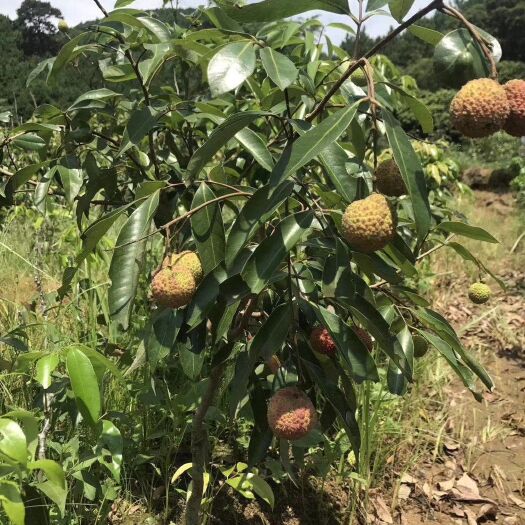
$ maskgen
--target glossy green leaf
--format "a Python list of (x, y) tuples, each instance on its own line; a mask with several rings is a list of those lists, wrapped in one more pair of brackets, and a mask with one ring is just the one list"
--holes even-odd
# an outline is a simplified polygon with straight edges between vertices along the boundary
[(33, 133), (27, 133), (12, 140), (12, 144), (25, 150), (30, 150), (28, 151), (36, 150), (40, 150), (46, 147), (46, 142), (39, 136)]
[[(206, 206), (202, 209), (191, 216), (191, 226), (193, 235), (205, 274), (211, 272), (220, 262), (224, 260), (225, 252), (225, 235), (220, 203), (214, 203)], [(216, 198), (214, 193), (205, 182), (202, 182), (196, 192), (190, 208), (194, 209)]]
[(249, 111), (237, 113), (232, 115), (218, 126), (211, 134), (201, 147), (194, 153), (189, 162), (187, 168), (186, 179), (193, 179), (197, 177), (206, 164), (210, 161), (217, 151), (236, 135), (241, 130), (247, 126), (258, 117), (265, 114), (258, 112)]
[(12, 525), (25, 525), (25, 508), (18, 485), (11, 481), (5, 480), (0, 480), (0, 500), (6, 515), (11, 522)]
[(227, 241), (226, 254), (226, 263), (229, 267), (237, 256), (240, 251), (253, 236), (257, 230), (274, 212), (277, 208), (291, 193), (293, 189), (293, 183), (287, 181), (274, 188), (268, 185), (264, 186), (256, 191), (247, 201), (238, 216), (230, 230)]
[(255, 335), (251, 345), (251, 353), (263, 360), (267, 360), (274, 354), (278, 353), (285, 341), (292, 321), (291, 317), (292, 313), (291, 308), (289, 303), (285, 303), (280, 305), (271, 313), (269, 317), (259, 329)]
[(196, 380), (200, 375), (206, 356), (205, 352), (196, 352), (191, 348), (187, 348), (183, 343), (177, 346), (180, 362), (183, 371), (186, 375), (186, 376), (192, 380)]
[(122, 96), (121, 94), (106, 88), (100, 88), (102, 89), (91, 90), (84, 93), (77, 98), (69, 108), (67, 112), (74, 111), (81, 109), (100, 108), (105, 106), (108, 99), (118, 98)]
[(260, 135), (248, 128), (246, 128), (236, 133), (235, 138), (253, 157), (256, 162), (267, 171), (271, 172), (275, 163), (273, 157), (269, 151), (264, 140)]
[(399, 121), (387, 110), (383, 108), (382, 112), (388, 140), (392, 149), (395, 161), (399, 168), (410, 196), (418, 238), (420, 242), (425, 238), (429, 231), (431, 218), (425, 176), (421, 163)]
[(72, 390), (75, 397), (78, 409), (88, 424), (94, 427), (99, 419), (101, 411), (101, 399), (99, 386), (95, 372), (92, 364), (88, 357), (79, 349), (74, 347), (68, 350), (66, 357), (66, 364), (67, 370), (71, 383)]
[(260, 55), (265, 71), (272, 81), (282, 90), (284, 90), (292, 84), (296, 79), (298, 75), (298, 71), (293, 62), (286, 56), (276, 51), (269, 47), (265, 47), (260, 50)]
[(248, 286), (253, 293), (259, 293), (264, 287), (281, 264), (286, 255), (301, 239), (307, 232), (311, 226), (313, 219), (313, 213), (309, 211), (292, 214), (282, 221), (276, 228), (273, 233), (260, 244), (248, 261), (241, 275)]
[(51, 376), (53, 371), (55, 370), (59, 363), (59, 358), (57, 354), (49, 354), (39, 359), (36, 364), (36, 379), (42, 386), (46, 390), (51, 384)]
[(130, 149), (133, 145), (137, 145), (153, 128), (156, 124), (158, 114), (156, 110), (148, 106), (137, 110), (132, 114), (126, 126), (123, 137), (121, 147), (118, 154), (121, 155)]
[[(107, 467), (118, 483), (120, 479), (121, 468), (123, 459), (123, 439), (119, 430), (111, 421), (106, 420), (102, 420), (102, 426), (97, 447), (97, 451), (99, 454), (99, 462)], [(107, 451), (109, 451), (109, 459), (108, 456)]]
[(28, 468), (31, 470), (42, 470), (45, 474), (48, 480), (47, 482), (42, 482), (37, 485), (38, 489), (43, 492), (58, 506), (61, 516), (64, 516), (67, 494), (67, 488), (65, 476), (63, 469), (57, 462), (49, 459), (41, 459), (28, 464)]
[(349, 107), (337, 111), (325, 119), (319, 124), (300, 137), (288, 148), (283, 153), (272, 173), (270, 183), (276, 185), (283, 181), (287, 176), (293, 174), (302, 167), (316, 157), (335, 141), (348, 127), (356, 115), (358, 107), (362, 101), (358, 101)]
[(231, 43), (223, 47), (213, 56), (208, 65), (207, 74), (210, 87), (213, 96), (217, 96), (232, 90), (240, 86), (254, 72), (256, 60), (254, 42), (250, 40)]
[(402, 21), (405, 16), (409, 11), (414, 3), (414, 0), (388, 0), (388, 4), (392, 15), (398, 22)]
[(348, 4), (346, 0), (302, 0), (300, 3), (295, 0), (266, 0), (249, 4), (239, 7), (233, 7), (222, 1), (217, 2), (226, 13), (232, 18), (241, 22), (253, 23), (256, 22), (270, 22), (318, 9), (340, 14), (349, 14)]
[(495, 238), (492, 235), (482, 228), (469, 225), (468, 224), (456, 221), (445, 221), (438, 224), (437, 228), (447, 232), (452, 233), (480, 241), (491, 243), (499, 243), (499, 241)]
[(7, 461), (20, 463), (20, 464), (25, 466), (27, 462), (27, 443), (25, 434), (19, 424), (12, 420), (5, 418), (0, 418), (0, 433), (1, 437), (0, 442), (0, 453)]
[[(395, 364), (392, 360), (389, 360), (387, 375), (387, 384), (390, 392), (397, 395), (401, 396), (406, 393), (408, 384), (406, 379), (402, 372)], [(404, 326), (397, 336), (398, 340), (411, 368), (413, 368), (414, 346), (412, 336), (407, 326)]]
[(440, 42), (444, 35), (440, 32), (423, 26), (413, 25), (408, 28), (408, 31), (418, 38), (425, 42), (435, 46)]
[(111, 319), (121, 324), (126, 330), (129, 324), (129, 318), (136, 293), (140, 274), (142, 268), (144, 252), (146, 241), (145, 237), (149, 232), (151, 224), (159, 203), (159, 191), (156, 191), (137, 207), (124, 224), (118, 236), (113, 254), (109, 271), (109, 276), (111, 283), (108, 293), (108, 300)]

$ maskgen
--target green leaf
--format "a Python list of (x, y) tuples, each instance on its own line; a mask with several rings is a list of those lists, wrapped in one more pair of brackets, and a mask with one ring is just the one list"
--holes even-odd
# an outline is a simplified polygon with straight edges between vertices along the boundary
[(267, 0), (238, 7), (238, 6), (233, 7), (229, 5), (223, 0), (217, 2), (226, 13), (230, 17), (241, 22), (251, 23), (260, 22), (270, 22), (318, 9), (340, 14), (348, 14), (349, 12), (347, 0), (302, 0), (299, 2), (296, 0)]
[[(434, 66), (437, 75), (450, 86), (459, 88), (471, 79), (488, 77), (490, 73), (490, 67), (479, 45), (465, 27), (448, 33), (440, 41), (436, 46), (434, 52)], [(498, 41), (492, 36), (478, 28), (477, 28), (483, 38), (487, 40), (497, 62), (501, 57), (501, 47)]]
[(88, 357), (78, 348), (72, 348), (67, 352), (66, 359), (66, 364), (67, 370), (71, 383), (72, 390), (75, 397), (78, 409), (88, 424), (94, 427), (96, 425), (101, 413), (101, 402), (100, 391), (96, 375), (92, 364)]
[(376, 365), (369, 351), (352, 329), (338, 316), (330, 312), (324, 307), (309, 303), (310, 308), (314, 310), (318, 320), (331, 334), (338, 349), (340, 355), (348, 364), (356, 381), (360, 382), (364, 380), (378, 381), (379, 377)]
[(133, 3), (136, 0), (117, 0), (115, 3), (114, 7), (115, 9), (118, 8), (125, 7)]
[(28, 465), (29, 470), (42, 470), (46, 475), (49, 481), (36, 484), (37, 488), (43, 492), (58, 506), (61, 516), (64, 516), (67, 494), (67, 488), (65, 476), (63, 469), (59, 464), (52, 460), (46, 459), (42, 459), (33, 462)]
[[(108, 468), (117, 482), (118, 484), (120, 481), (120, 475), (123, 456), (123, 439), (119, 430), (111, 421), (106, 420), (102, 420), (102, 427), (97, 448), (97, 451), (99, 455), (99, 462)], [(108, 459), (107, 451), (110, 451), (110, 459)]]
[(79, 96), (69, 108), (67, 112), (75, 111), (81, 109), (100, 108), (106, 106), (106, 100), (123, 96), (121, 94), (105, 88), (95, 90), (91, 90)]
[[(397, 367), (393, 361), (389, 360), (387, 375), (387, 384), (390, 392), (397, 395), (401, 396), (405, 394), (407, 389), (407, 381), (401, 370)], [(414, 345), (413, 344), (412, 336), (406, 324), (397, 336), (398, 340), (411, 368), (413, 368)]]
[(63, 46), (54, 60), (48, 76), (48, 80), (62, 70), (65, 66), (85, 49), (93, 49), (94, 46), (87, 46), (77, 45), (86, 40), (91, 33), (89, 32), (84, 32), (71, 39)]
[(232, 90), (238, 87), (249, 77), (253, 74), (255, 67), (256, 59), (254, 42), (250, 40), (231, 43), (220, 49), (211, 59), (208, 65), (207, 72), (208, 80), (212, 94), (214, 97)]
[(82, 170), (76, 167), (73, 167), (76, 162), (71, 159), (67, 158), (63, 161), (71, 166), (61, 165), (57, 165), (56, 169), (62, 183), (67, 202), (71, 205), (81, 190), (83, 183), (83, 177)]
[(408, 29), (413, 35), (425, 42), (435, 46), (440, 42), (444, 35), (440, 32), (423, 26), (415, 25), (411, 25)]
[(188, 348), (183, 344), (179, 344), (177, 347), (179, 354), (180, 363), (183, 370), (187, 377), (194, 381), (198, 378), (201, 372), (206, 356), (205, 352), (195, 352), (192, 348)]
[[(204, 272), (206, 274), (212, 271), (220, 262), (224, 260), (225, 252), (225, 235), (223, 221), (219, 203), (215, 203), (206, 206), (202, 209), (191, 216), (191, 226), (197, 249), (201, 259)], [(202, 182), (196, 192), (190, 209), (194, 209), (216, 198), (216, 196), (206, 183)]]
[(264, 140), (260, 135), (248, 128), (246, 128), (236, 133), (235, 138), (253, 157), (256, 162), (267, 171), (271, 172), (275, 163), (273, 157), (269, 151)]
[(423, 103), (413, 96), (408, 93), (403, 89), (396, 85), (388, 82), (387, 85), (398, 92), (403, 103), (409, 107), (420, 124), (424, 133), (432, 133), (434, 125), (432, 113), (430, 111)]
[(152, 129), (156, 125), (158, 112), (149, 106), (137, 110), (132, 114), (126, 126), (123, 137), (121, 146), (118, 155), (121, 155), (130, 149), (133, 145), (137, 145)]
[(275, 498), (272, 490), (269, 484), (262, 478), (256, 474), (249, 473), (247, 476), (252, 486), (253, 491), (262, 499), (269, 504), (272, 509), (274, 508)]
[(25, 525), (25, 507), (21, 496), (19, 487), (14, 482), (6, 480), (0, 480), (0, 499), (5, 513), (13, 525)]
[(388, 0), (390, 11), (393, 17), (399, 22), (403, 21), (402, 20), (412, 7), (414, 0)]
[(293, 182), (286, 181), (274, 188), (268, 185), (259, 188), (248, 200), (236, 219), (231, 228), (228, 236), (226, 250), (226, 263), (229, 267), (246, 244), (253, 236), (257, 230), (274, 212), (291, 193), (293, 189)]
[(46, 142), (39, 136), (35, 134), (31, 133), (27, 133), (12, 140), (13, 145), (29, 151), (36, 150), (40, 150), (46, 147)]
[(206, 164), (210, 161), (217, 151), (236, 135), (241, 130), (247, 126), (258, 117), (265, 113), (247, 111), (234, 114), (229, 117), (214, 130), (203, 145), (194, 153), (189, 162), (187, 167), (186, 180), (197, 177)]
[(387, 110), (383, 108), (382, 112), (388, 140), (392, 149), (395, 161), (398, 166), (410, 196), (418, 238), (420, 242), (426, 237), (430, 228), (431, 216), (425, 177), (419, 158), (415, 152), (406, 134), (402, 128), (398, 120)]
[(500, 243), (492, 235), (482, 228), (473, 226), (457, 221), (445, 221), (439, 224), (437, 228), (447, 232), (452, 233), (480, 241), (491, 243)]
[(0, 441), (0, 454), (10, 462), (15, 461), (25, 466), (27, 462), (27, 444), (26, 437), (21, 427), (16, 422), (6, 418), (0, 418), (0, 434), (2, 438)]
[(347, 108), (339, 110), (325, 119), (315, 127), (301, 136), (288, 148), (283, 153), (272, 173), (270, 180), (271, 185), (276, 185), (283, 181), (287, 176), (294, 173), (317, 156), (331, 144), (338, 139), (341, 134), (347, 129), (353, 119), (354, 119), (361, 101), (358, 101), (351, 106)]
[(273, 311), (269, 317), (259, 329), (253, 339), (250, 351), (253, 355), (264, 360), (268, 359), (279, 351), (286, 340), (291, 323), (291, 316), (292, 314), (289, 302), (280, 305)]
[(312, 223), (314, 215), (312, 211), (306, 211), (291, 215), (285, 219), (277, 226), (272, 235), (268, 237), (258, 246), (253, 254), (248, 261), (242, 273), (242, 277), (250, 289), (254, 293), (258, 293), (262, 290), (278, 268), (284, 258), (287, 254), (300, 240), (308, 231)]
[(160, 190), (157, 190), (152, 194), (132, 213), (123, 226), (118, 236), (109, 271), (111, 283), (108, 294), (108, 301), (111, 319), (116, 322), (121, 323), (124, 329), (128, 328), (132, 305), (136, 294), (140, 272), (141, 272), (146, 241), (145, 237), (148, 233), (154, 216), (158, 207)]
[(51, 377), (52, 373), (59, 364), (59, 358), (57, 354), (49, 354), (39, 359), (36, 364), (36, 379), (42, 386), (46, 390), (51, 384)]
[(286, 56), (276, 51), (269, 47), (265, 47), (260, 50), (260, 56), (265, 70), (267, 74), (276, 85), (283, 91), (295, 81), (298, 75), (298, 71), (293, 62)]

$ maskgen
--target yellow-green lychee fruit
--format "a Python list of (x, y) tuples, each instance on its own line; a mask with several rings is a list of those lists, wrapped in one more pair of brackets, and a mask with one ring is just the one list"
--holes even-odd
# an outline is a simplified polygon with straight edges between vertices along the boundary
[(423, 357), (427, 352), (429, 348), (428, 342), (421, 335), (417, 334), (413, 336), (414, 357), (419, 358)]
[(370, 352), (372, 352), (373, 348), (373, 342), (372, 338), (368, 332), (362, 328), (358, 327), (354, 327), (353, 330), (354, 332), (365, 346), (368, 350)]
[(362, 252), (369, 253), (382, 249), (394, 238), (396, 232), (397, 220), (396, 215), (387, 199), (383, 195), (375, 193), (364, 199), (355, 201), (348, 206), (345, 211), (342, 220), (342, 235), (351, 245)]
[(363, 87), (367, 86), (367, 78), (363, 69), (359, 68), (351, 74), (350, 79), (353, 83), (361, 87)]
[(196, 252), (188, 251), (184, 251), (180, 253), (175, 253), (165, 258), (162, 264), (162, 267), (181, 268), (179, 267), (187, 268), (191, 271), (195, 279), (196, 283), (200, 282), (203, 276), (203, 271), (200, 259)]
[(59, 31), (65, 33), (69, 31), (69, 26), (67, 22), (65, 20), (61, 19), (60, 21), (59, 19), (57, 26)]
[(296, 387), (286, 387), (277, 391), (271, 398), (268, 406), (267, 417), (269, 426), (275, 436), (289, 440), (297, 440), (302, 438), (308, 434), (314, 427), (317, 423), (317, 413), (311, 401), (305, 393)]
[(379, 192), (387, 196), (398, 197), (406, 194), (407, 191), (406, 186), (399, 169), (394, 159), (388, 159), (378, 165), (375, 171), (375, 177), (376, 187)]
[(491, 290), (489, 286), (484, 283), (480, 282), (476, 282), (471, 285), (468, 292), (469, 299), (476, 304), (481, 304), (486, 303), (490, 299), (491, 295)]
[(472, 138), (479, 138), (488, 136), (502, 129), (510, 112), (510, 107), (505, 88), (496, 81), (488, 78), (483, 78), (470, 81), (462, 87), (451, 102), (450, 109), (453, 127), (465, 136)]
[(506, 83), (504, 86), (507, 96), (510, 108), (510, 113), (504, 125), (504, 130), (509, 134), (516, 137), (525, 136), (525, 80), (514, 79)]
[(153, 300), (157, 305), (175, 309), (187, 305), (191, 300), (196, 290), (196, 284), (195, 279), (192, 273), (188, 268), (180, 267), (176, 268), (170, 267), (164, 267), (154, 277), (151, 284), (151, 295)]

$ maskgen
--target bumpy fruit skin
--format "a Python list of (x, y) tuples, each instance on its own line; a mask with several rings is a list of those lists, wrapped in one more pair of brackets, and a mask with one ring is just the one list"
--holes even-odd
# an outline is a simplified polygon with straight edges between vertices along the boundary
[(173, 269), (182, 267), (189, 269), (192, 273), (197, 284), (202, 280), (203, 272), (200, 259), (197, 253), (190, 251), (184, 251), (180, 253), (175, 253), (168, 257), (165, 258), (162, 264), (162, 268), (169, 267)]
[(304, 392), (295, 387), (286, 387), (276, 392), (270, 400), (267, 413), (268, 424), (275, 436), (290, 440), (298, 440), (305, 436), (313, 429), (317, 422), (317, 414), (311, 401)]
[(427, 352), (429, 348), (428, 342), (422, 336), (418, 335), (414, 335), (413, 337), (414, 355), (415, 358), (420, 358), (424, 356)]
[(363, 87), (367, 86), (367, 79), (365, 74), (362, 68), (360, 68), (351, 74), (350, 79), (353, 83), (361, 87)]
[(342, 219), (342, 235), (352, 246), (365, 253), (370, 253), (382, 249), (394, 238), (397, 224), (397, 218), (387, 199), (383, 195), (377, 194), (373, 194), (364, 199), (355, 201), (349, 205), (346, 209)]
[(64, 32), (65, 33), (69, 31), (69, 27), (68, 23), (64, 20), (59, 20), (57, 27), (60, 32)]
[(468, 292), (469, 299), (476, 304), (481, 304), (486, 303), (490, 299), (491, 295), (491, 290), (489, 286), (485, 284), (480, 282), (476, 282), (471, 285)]
[(335, 354), (337, 349), (334, 341), (330, 333), (326, 328), (319, 326), (312, 331), (310, 335), (310, 343), (314, 351), (331, 357)]
[(466, 137), (479, 138), (488, 136), (503, 128), (510, 111), (510, 107), (505, 88), (493, 79), (484, 78), (472, 80), (465, 84), (452, 100), (450, 108), (452, 123), (455, 128)]
[(196, 283), (192, 273), (189, 269), (181, 267), (177, 268), (167, 267), (160, 270), (154, 277), (151, 284), (151, 295), (154, 302), (158, 305), (175, 309), (187, 305), (191, 300), (196, 290)]
[(369, 333), (363, 329), (359, 327), (354, 327), (353, 330), (354, 332), (358, 337), (364, 345), (365, 345), (369, 352), (372, 352), (373, 348), (373, 342), (371, 337)]
[(510, 113), (504, 125), (504, 130), (510, 135), (518, 137), (525, 136), (525, 80), (514, 79), (508, 82), (504, 85), (510, 107)]
[(393, 159), (390, 159), (380, 163), (375, 172), (376, 183), (376, 187), (379, 192), (387, 196), (398, 197), (406, 194), (407, 190), (399, 169), (396, 163)]

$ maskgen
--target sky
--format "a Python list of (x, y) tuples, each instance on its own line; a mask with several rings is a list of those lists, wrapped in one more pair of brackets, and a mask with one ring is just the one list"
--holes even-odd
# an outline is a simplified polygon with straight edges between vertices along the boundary
[[(61, 10), (64, 17), (70, 25), (75, 25), (81, 22), (101, 17), (100, 13), (93, 0), (50, 0), (51, 4)], [(386, 35), (390, 26), (397, 25), (392, 18), (385, 16), (374, 16), (366, 25), (367, 33), (373, 36)], [(332, 22), (343, 22), (352, 25), (347, 16), (338, 15), (319, 11), (310, 11), (308, 17), (318, 17), (323, 23), (328, 24)], [(23, 0), (0, 0), (0, 13), (12, 18), (16, 18), (16, 11)], [(163, 0), (137, 0), (128, 7), (143, 9), (150, 9), (161, 7)], [(345, 37), (345, 31), (333, 28), (329, 28), (327, 32), (335, 43), (339, 43)], [(184, 8), (189, 7), (194, 7), (207, 4), (207, 0), (179, 0), (179, 6)], [(415, 0), (411, 13), (428, 4), (431, 0)], [(114, 7), (115, 0), (100, 0), (108, 12)], [(349, 0), (352, 12), (357, 13), (357, 0)]]

